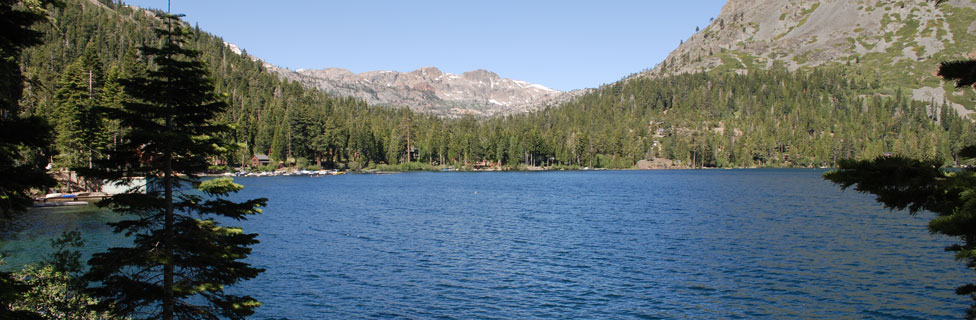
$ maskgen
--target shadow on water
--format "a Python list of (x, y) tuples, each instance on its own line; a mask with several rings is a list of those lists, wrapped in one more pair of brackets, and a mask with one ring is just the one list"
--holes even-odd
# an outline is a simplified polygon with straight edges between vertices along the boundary
[[(294, 177), (237, 178), (246, 187), (234, 200), (267, 197), (270, 201), (263, 214), (243, 222), (223, 222), (260, 235), (248, 262), (268, 270), (259, 277), (227, 289), (252, 295), (263, 303), (253, 319), (364, 318), (898, 318), (959, 319), (968, 303), (952, 291), (970, 277), (965, 268), (941, 249), (953, 240), (928, 234), (926, 213), (915, 217), (881, 208), (870, 196), (840, 190), (821, 178), (822, 170), (689, 170), (685, 171), (442, 173), (409, 173), (394, 175), (350, 175), (322, 178)], [(119, 217), (107, 212), (80, 208), (77, 212), (34, 210), (1, 234), (16, 266), (48, 249), (47, 241), (65, 230), (82, 229), (89, 244), (103, 248), (123, 241), (103, 224)]]

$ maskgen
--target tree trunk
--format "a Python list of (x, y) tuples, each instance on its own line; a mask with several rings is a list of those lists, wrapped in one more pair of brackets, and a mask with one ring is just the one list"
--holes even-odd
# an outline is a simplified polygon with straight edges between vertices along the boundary
[[(163, 265), (163, 271), (164, 275), (163, 284), (162, 320), (170, 320), (174, 319), (174, 313), (175, 301), (173, 293), (174, 279), (173, 250), (172, 246), (174, 233), (173, 191), (172, 178), (172, 152), (168, 150), (164, 156), (165, 164), (163, 180), (163, 184), (165, 196), (164, 231), (164, 236), (162, 240), (163, 252), (166, 261)], [(169, 128), (169, 118), (165, 123)]]

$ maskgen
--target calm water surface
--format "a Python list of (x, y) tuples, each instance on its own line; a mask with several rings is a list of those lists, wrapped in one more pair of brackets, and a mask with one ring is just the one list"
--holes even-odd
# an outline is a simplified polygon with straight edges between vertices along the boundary
[[(961, 318), (968, 302), (951, 291), (969, 279), (964, 267), (941, 249), (954, 239), (927, 234), (928, 213), (915, 217), (882, 209), (870, 196), (840, 190), (820, 177), (822, 170), (719, 170), (705, 171), (488, 173), (411, 173), (392, 175), (351, 175), (318, 178), (290, 177), (236, 179), (247, 188), (237, 199), (263, 196), (272, 199), (264, 214), (238, 225), (261, 236), (249, 261), (268, 272), (232, 289), (249, 293), (263, 302), (254, 319), (383, 318), (558, 318), (894, 318), (917, 319)], [(86, 211), (37, 210), (4, 233), (12, 267), (43, 255), (47, 240), (64, 229), (81, 228), (94, 249), (125, 243), (100, 224), (116, 218), (112, 213)]]

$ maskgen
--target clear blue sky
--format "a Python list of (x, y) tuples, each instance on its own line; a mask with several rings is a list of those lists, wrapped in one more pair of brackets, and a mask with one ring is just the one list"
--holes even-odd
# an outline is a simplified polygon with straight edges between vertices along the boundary
[[(356, 0), (350, 1), (301, 0), (172, 0), (172, 12), (186, 14), (184, 19), (243, 48), (249, 53), (270, 63), (292, 69), (345, 68), (357, 73), (376, 70), (411, 71), (424, 66), (435, 66), (445, 72), (458, 73), (478, 69), (487, 69), (505, 77), (537, 83), (561, 90), (587, 88), (613, 82), (659, 63), (683, 40), (693, 34), (696, 26), (705, 27), (711, 17), (717, 16), (726, 0), (690, 0), (676, 1), (642, 0), (566, 1), (499, 0), (483, 1), (392, 1)], [(123, 0), (128, 4), (166, 10), (167, 0)]]

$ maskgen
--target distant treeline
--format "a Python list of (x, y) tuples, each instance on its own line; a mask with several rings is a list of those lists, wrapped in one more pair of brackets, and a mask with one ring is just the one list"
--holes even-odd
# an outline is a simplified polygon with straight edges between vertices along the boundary
[[(571, 102), (526, 114), (484, 119), (471, 118), (447, 119), (400, 109), (369, 106), (357, 99), (334, 97), (279, 78), (246, 54), (233, 53), (221, 39), (195, 28), (192, 45), (202, 53), (219, 93), (231, 107), (217, 120), (234, 126), (235, 134), (222, 137), (240, 147), (228, 149), (214, 164), (243, 165), (253, 154), (266, 154), (276, 161), (328, 168), (361, 168), (383, 163), (464, 166), (487, 160), (507, 167), (550, 166), (628, 168), (643, 159), (665, 158), (685, 167), (828, 167), (845, 158), (866, 159), (888, 154), (934, 159), (951, 165), (961, 147), (976, 142), (971, 120), (961, 118), (941, 101), (917, 102), (904, 93), (878, 97), (876, 82), (849, 80), (841, 70), (829, 68), (795, 72), (778, 69), (751, 72), (747, 75), (701, 73), (653, 79), (636, 78), (604, 86)], [(153, 64), (138, 53), (137, 46), (159, 42), (151, 27), (159, 22), (150, 14), (111, 2), (65, 1), (63, 8), (52, 8), (50, 22), (37, 27), (46, 34), (45, 44), (25, 50), (22, 61), (29, 83), (23, 104), (33, 113), (44, 116), (59, 130), (56, 146), (42, 153), (63, 167), (81, 166), (112, 147), (119, 128), (92, 111), (94, 106), (118, 107), (127, 98), (121, 89), (126, 78), (142, 73)]]

